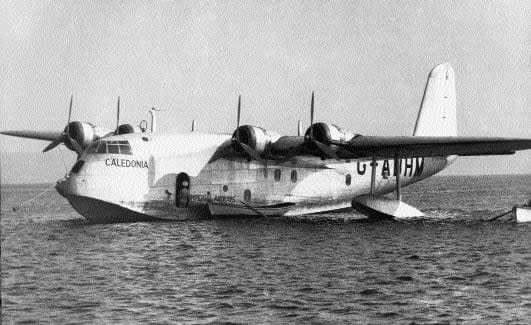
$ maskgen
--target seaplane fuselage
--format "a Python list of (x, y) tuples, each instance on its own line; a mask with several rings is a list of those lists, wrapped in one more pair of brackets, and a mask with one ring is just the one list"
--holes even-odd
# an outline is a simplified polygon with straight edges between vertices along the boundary
[[(65, 179), (58, 182), (56, 188), (82, 216), (94, 222), (124, 222), (161, 219), (178, 220), (205, 218), (217, 216), (251, 215), (274, 216), (301, 215), (341, 209), (350, 207), (370, 217), (398, 218), (423, 217), (423, 213), (401, 201), (400, 188), (438, 173), (454, 161), (457, 156), (509, 155), (521, 150), (531, 149), (531, 139), (490, 137), (463, 137), (457, 135), (455, 80), (453, 68), (446, 62), (433, 68), (429, 75), (412, 136), (368, 136), (355, 133), (334, 124), (319, 122), (314, 124), (314, 93), (312, 92), (310, 108), (310, 125), (304, 135), (300, 122), (297, 136), (283, 135), (253, 125), (240, 125), (241, 97), (238, 98), (236, 129), (232, 135), (191, 132), (179, 134), (155, 132), (155, 107), (150, 111), (152, 115), (151, 132), (147, 132), (147, 122), (143, 121), (137, 126), (119, 123), (120, 97), (117, 102), (117, 119), (115, 131), (104, 129), (87, 122), (71, 121), (73, 97), (71, 97), (67, 124), (62, 132), (26, 130), (2, 131), (5, 135), (51, 141), (43, 151), (51, 150), (61, 144), (77, 153), (78, 159)], [(382, 195), (396, 190), (396, 200)]]
[[(183, 134), (127, 134), (109, 137), (95, 143), (85, 151), (66, 178), (58, 183), (57, 189), (82, 216), (94, 222), (111, 222), (161, 219), (172, 220), (183, 220), (228, 215), (265, 215), (269, 216), (298, 215), (341, 209), (350, 207), (352, 198), (370, 191), (373, 162), (369, 159), (351, 159), (347, 160), (325, 159), (313, 156), (298, 156), (284, 162), (251, 160), (244, 156), (219, 159), (203, 164), (225, 141), (230, 140), (230, 135), (191, 132)], [(395, 190), (398, 172), (403, 186), (417, 182), (442, 170), (454, 160), (455, 156), (445, 157), (414, 157), (401, 159), (399, 171), (393, 159), (376, 160), (374, 194), (380, 195)]]

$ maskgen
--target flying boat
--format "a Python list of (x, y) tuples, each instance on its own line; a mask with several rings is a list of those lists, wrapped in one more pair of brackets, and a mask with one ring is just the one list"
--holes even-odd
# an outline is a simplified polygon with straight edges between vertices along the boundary
[(51, 141), (44, 153), (62, 144), (79, 155), (77, 160), (66, 177), (57, 182), (56, 191), (65, 197), (77, 212), (90, 221), (97, 223), (200, 219), (221, 216), (287, 216), (302, 215), (352, 208), (372, 218), (399, 218), (422, 217), (424, 213), (402, 201), (400, 189), (436, 174), (450, 165), (458, 156), (509, 155), (521, 150), (531, 149), (531, 139), (492, 137), (462, 137), (457, 135), (455, 80), (454, 72), (450, 64), (444, 63), (433, 68), (429, 75), (412, 136), (370, 136), (357, 134), (336, 125), (314, 121), (314, 94), (310, 95), (310, 127), (304, 132), (299, 121), (297, 136), (283, 135), (252, 125), (240, 125), (241, 97), (238, 98), (236, 130), (231, 134), (205, 133), (195, 131), (184, 133), (160, 133), (156, 131), (156, 109), (152, 109), (151, 130), (147, 130), (147, 121), (137, 126), (119, 123), (120, 101), (118, 97), (117, 127), (113, 130), (96, 126), (90, 123), (71, 120), (73, 98), (71, 98), (67, 125), (62, 132), (30, 131), (1, 131), (5, 135)]

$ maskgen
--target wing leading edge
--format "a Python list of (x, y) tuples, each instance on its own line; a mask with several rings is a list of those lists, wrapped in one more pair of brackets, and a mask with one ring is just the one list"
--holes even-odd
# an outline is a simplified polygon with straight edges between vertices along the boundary
[[(416, 157), (427, 157), (456, 155), (463, 156), (498, 155), (508, 155), (513, 154), (517, 151), (531, 149), (531, 139), (494, 137), (468, 137), (446, 136), (363, 136), (359, 135), (348, 141), (331, 141), (321, 142), (319, 148), (315, 147), (314, 143), (309, 141), (304, 137), (298, 137), (288, 136), (279, 138), (276, 142), (271, 143), (267, 151), (262, 154), (261, 158), (265, 160), (285, 161), (293, 158), (305, 156), (314, 156), (324, 158), (351, 159), (375, 158), (384, 159)], [(211, 162), (220, 158), (240, 157), (246, 155), (235, 150), (230, 140), (227, 140), (212, 157)], [(322, 147), (326, 147), (328, 149), (323, 152)], [(333, 156), (327, 153), (333, 151)]]
[(2, 131), (0, 134), (1, 134), (18, 137), (35, 139), (40, 140), (52, 141), (54, 140), (61, 135), (61, 132), (53, 131)]
[(531, 139), (513, 138), (480, 137), (428, 136), (395, 136), (391, 137), (373, 136), (358, 136), (347, 142), (332, 142), (331, 145), (336, 145), (341, 149), (339, 153), (343, 158), (361, 158), (368, 157), (385, 158), (426, 157), (456, 155), (463, 156), (494, 155), (504, 155), (513, 154), (517, 151), (531, 149)]

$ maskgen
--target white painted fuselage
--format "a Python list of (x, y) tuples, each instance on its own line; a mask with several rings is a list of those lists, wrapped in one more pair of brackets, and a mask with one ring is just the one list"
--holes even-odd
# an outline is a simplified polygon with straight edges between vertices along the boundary
[[(245, 157), (223, 158), (208, 162), (220, 146), (230, 140), (230, 135), (193, 133), (165, 134), (135, 133), (109, 137), (101, 140), (111, 144), (114, 140), (130, 144), (130, 152), (124, 153), (93, 152), (89, 147), (79, 159), (84, 163), (78, 163), (65, 180), (58, 183), (57, 189), (81, 215), (94, 222), (112, 222), (162, 219), (171, 220), (182, 220), (224, 215), (299, 215), (340, 209), (350, 207), (353, 197), (370, 192), (372, 162), (366, 159), (337, 161), (333, 159), (324, 160), (313, 156), (298, 156), (285, 162), (249, 160)], [(437, 173), (453, 162), (456, 156), (423, 158), (419, 157), (401, 159), (401, 186), (406, 186)], [(375, 194), (391, 193), (397, 184), (393, 160), (378, 160), (376, 165)]]

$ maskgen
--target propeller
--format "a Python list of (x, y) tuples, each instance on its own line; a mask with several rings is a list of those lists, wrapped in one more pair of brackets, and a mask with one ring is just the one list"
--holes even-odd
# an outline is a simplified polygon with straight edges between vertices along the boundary
[(309, 133), (307, 137), (310, 143), (311, 143), (316, 146), (319, 150), (329, 157), (333, 158), (337, 160), (341, 160), (340, 159), (337, 155), (334, 150), (332, 150), (328, 144), (325, 144), (316, 140), (313, 136), (314, 116), (314, 93), (312, 90), (311, 105), (311, 112), (310, 116), (311, 122)]
[(323, 153), (327, 156), (335, 159), (340, 160), (335, 151), (331, 149), (329, 145), (323, 143), (318, 141), (313, 137), (314, 115), (315, 108), (314, 107), (314, 91), (312, 91), (311, 99), (310, 116), (310, 128), (308, 133), (305, 137), (306, 141), (295, 147), (288, 152), (281, 161), (286, 161), (303, 152), (305, 147), (307, 146), (308, 142), (312, 144), (316, 147)]
[(241, 95), (239, 95), (238, 99), (237, 120), (237, 126), (236, 130), (235, 135), (232, 139), (233, 143), (237, 146), (238, 146), (242, 149), (252, 158), (258, 161), (263, 161), (263, 160), (256, 151), (247, 145), (241, 142), (240, 137), (240, 133), (239, 129), (240, 127), (241, 107)]
[(72, 148), (80, 155), (82, 154), (83, 150), (76, 140), (71, 137), (69, 132), (70, 130), (70, 124), (72, 111), (73, 101), (73, 95), (71, 95), (67, 124), (63, 132), (46, 147), (44, 148), (43, 152), (49, 151), (56, 147), (60, 144), (63, 143), (68, 146)]

